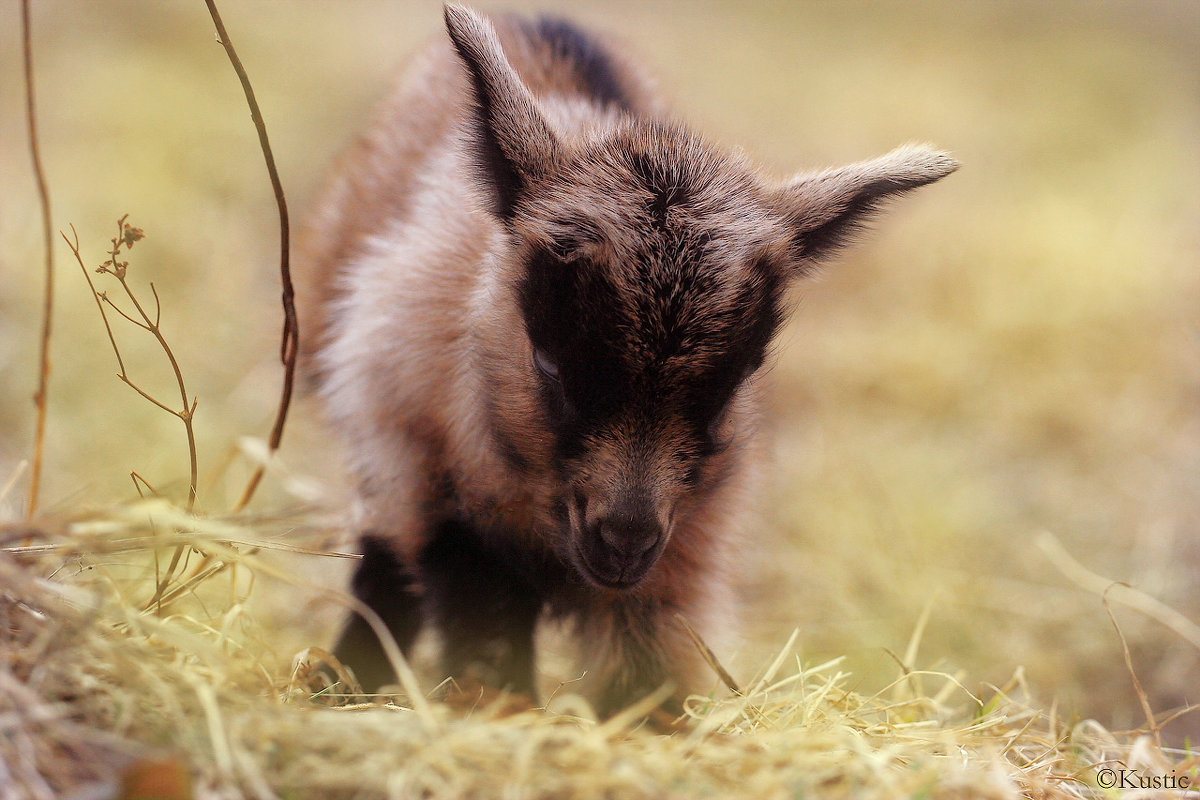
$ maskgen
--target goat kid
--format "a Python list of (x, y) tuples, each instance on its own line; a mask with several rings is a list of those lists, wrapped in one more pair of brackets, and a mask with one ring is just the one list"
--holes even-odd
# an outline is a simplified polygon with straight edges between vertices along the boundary
[[(355, 594), (379, 614), (406, 652), (425, 623), (439, 632), (444, 673), (534, 695), (534, 629), (543, 615), (572, 620), (586, 671), (584, 690), (604, 716), (671, 682), (678, 698), (707, 685), (706, 666), (673, 616), (680, 613), (711, 642), (729, 621), (750, 496), (762, 457), (756, 434), (762, 366), (787, 310), (786, 289), (844, 243), (886, 199), (944, 177), (957, 167), (951, 157), (922, 146), (905, 146), (881, 158), (774, 182), (761, 176), (744, 158), (715, 148), (670, 118), (648, 74), (618, 47), (559, 18), (485, 18), (460, 6), (444, 8), (448, 39), (425, 51), (336, 170), (298, 248), (304, 328), (303, 363), (343, 444), (357, 488), (363, 557), (353, 582)], [(349, 621), (335, 650), (369, 691), (395, 679), (373, 632), (357, 616)]]

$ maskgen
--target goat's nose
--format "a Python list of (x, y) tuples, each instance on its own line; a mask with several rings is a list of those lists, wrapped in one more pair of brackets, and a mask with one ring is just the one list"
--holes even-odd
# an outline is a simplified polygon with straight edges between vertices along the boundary
[(648, 552), (657, 545), (662, 535), (662, 529), (655, 520), (617, 517), (609, 517), (600, 520), (599, 525), (602, 540), (616, 553), (625, 558), (636, 558)]

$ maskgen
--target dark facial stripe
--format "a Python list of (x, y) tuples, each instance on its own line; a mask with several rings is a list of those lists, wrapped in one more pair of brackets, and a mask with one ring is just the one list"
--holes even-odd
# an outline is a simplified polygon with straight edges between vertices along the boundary
[(565, 263), (547, 251), (536, 251), (530, 260), (524, 279), (518, 287), (519, 300), (528, 335), (532, 343), (558, 366), (559, 374), (554, 380), (537, 373), (536, 379), (542, 382), (542, 397), (547, 416), (556, 432), (561, 457), (568, 458), (578, 454), (588, 433), (603, 425), (617, 407), (625, 403), (634, 377), (620, 356), (627, 348), (620, 338), (624, 324), (617, 314), (616, 289), (603, 271), (582, 259)]
[(531, 376), (540, 381), (544, 408), (555, 434), (560, 459), (574, 458), (587, 450), (589, 437), (600, 434), (618, 416), (629, 420), (631, 414), (652, 426), (673, 417), (691, 430), (692, 450), (698, 455), (713, 454), (721, 445), (713, 440), (714, 421), (721, 415), (741, 382), (762, 363), (769, 343), (779, 325), (782, 282), (778, 272), (766, 264), (754, 266), (753, 279), (738, 287), (721, 287), (712, 274), (680, 261), (664, 270), (647, 270), (643, 284), (635, 290), (617, 288), (604, 265), (578, 260), (565, 264), (548, 251), (534, 252), (517, 292), (530, 341), (558, 366), (559, 374), (551, 380), (530, 365)]

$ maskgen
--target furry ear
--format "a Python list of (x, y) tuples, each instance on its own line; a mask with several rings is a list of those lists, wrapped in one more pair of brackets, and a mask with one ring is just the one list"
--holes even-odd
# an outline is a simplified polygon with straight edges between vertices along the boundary
[(775, 201), (792, 228), (799, 258), (811, 262), (829, 256), (845, 245), (867, 223), (882, 204), (890, 198), (940, 179), (957, 169), (958, 163), (947, 154), (921, 145), (906, 145), (878, 158), (820, 172), (800, 174), (776, 192)]
[(534, 179), (548, 171), (556, 158), (558, 144), (548, 124), (537, 107), (535, 99), (506, 58), (494, 28), (487, 20), (471, 10), (461, 6), (445, 5), (444, 10), (445, 23), (451, 40), (470, 76), (475, 102), (473, 122), (478, 165), (493, 194), (494, 210), (503, 219), (509, 219), (519, 196)]

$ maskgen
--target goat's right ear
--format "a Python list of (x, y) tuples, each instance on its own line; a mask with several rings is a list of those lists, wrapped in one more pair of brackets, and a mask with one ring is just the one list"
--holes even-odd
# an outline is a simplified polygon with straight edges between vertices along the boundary
[(798, 175), (775, 193), (775, 200), (793, 232), (798, 263), (804, 268), (831, 255), (847, 244), (860, 229), (891, 199), (946, 176), (958, 168), (958, 163), (947, 154), (923, 145), (907, 145), (878, 158), (842, 167)]
[(533, 96), (506, 58), (494, 28), (485, 18), (462, 6), (446, 5), (444, 9), (445, 22), (451, 41), (467, 69), (474, 93), (473, 124), (478, 167), (492, 194), (494, 210), (501, 219), (510, 219), (518, 198), (531, 182), (548, 172), (557, 157), (558, 143)]

